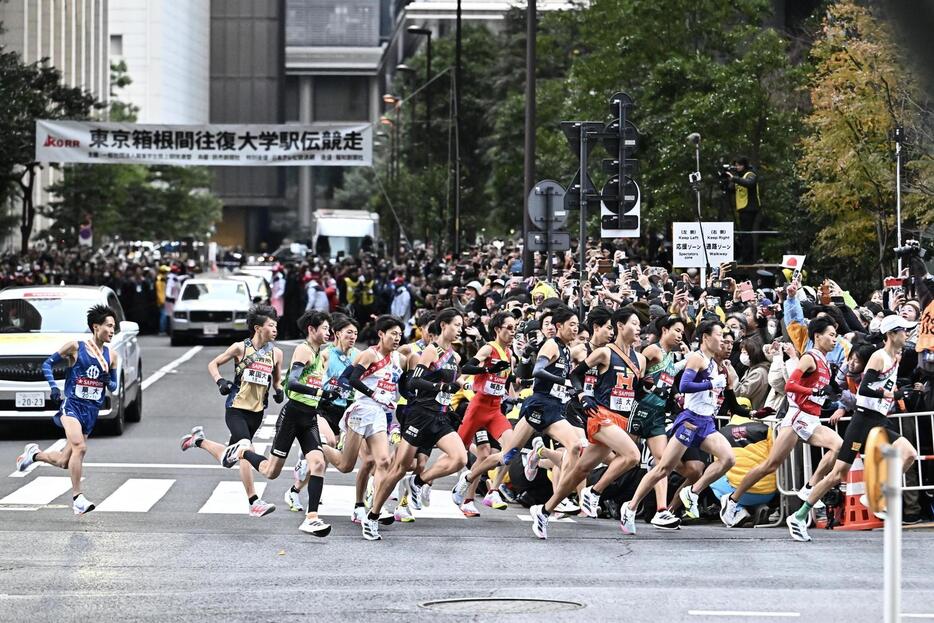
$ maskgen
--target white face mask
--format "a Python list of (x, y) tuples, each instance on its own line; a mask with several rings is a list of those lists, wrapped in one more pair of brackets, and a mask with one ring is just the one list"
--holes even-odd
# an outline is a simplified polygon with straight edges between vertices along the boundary
[(747, 366), (747, 368), (750, 364), (750, 360), (748, 355), (745, 351), (740, 354), (740, 362), (743, 366)]

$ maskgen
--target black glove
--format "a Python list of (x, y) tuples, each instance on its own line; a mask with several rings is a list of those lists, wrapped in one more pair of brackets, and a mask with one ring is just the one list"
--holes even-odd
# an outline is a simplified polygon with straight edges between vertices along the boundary
[(340, 393), (330, 390), (326, 389), (322, 389), (320, 395), (320, 400), (327, 402), (332, 402), (340, 397)]
[(230, 392), (233, 387), (233, 383), (223, 378), (219, 378), (216, 383), (219, 391), (222, 396), (227, 396)]
[(494, 374), (504, 371), (510, 368), (511, 364), (505, 360), (497, 360), (486, 367), (486, 371), (489, 373)]
[(285, 397), (284, 392), (282, 388), (276, 388), (274, 391), (274, 399), (277, 404), (281, 404)]
[(440, 393), (454, 394), (460, 390), (460, 386), (456, 383), (441, 383), (438, 387)]
[(501, 412), (505, 415), (511, 412), (520, 401), (518, 398), (506, 397), (501, 402)]
[(650, 376), (646, 376), (641, 379), (642, 387), (647, 391), (651, 391), (655, 385), (655, 381), (654, 377)]
[(598, 410), (598, 403), (594, 397), (589, 395), (583, 397), (581, 401), (582, 407), (585, 412), (590, 412)]
[(56, 386), (51, 388), (50, 395), (50, 400), (56, 402), (61, 402), (61, 389)]
[(826, 396), (830, 394), (829, 388), (826, 386), (822, 388), (816, 388), (812, 389), (812, 396), (817, 397)]

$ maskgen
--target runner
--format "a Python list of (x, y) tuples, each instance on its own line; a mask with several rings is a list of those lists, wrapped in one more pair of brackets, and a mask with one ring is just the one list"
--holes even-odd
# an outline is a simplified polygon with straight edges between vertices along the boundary
[[(387, 425), (399, 398), (399, 384), (407, 365), (397, 351), (404, 327), (400, 319), (385, 314), (376, 320), (375, 327), (379, 340), (376, 345), (361, 352), (354, 361), (348, 374), (348, 383), (358, 392), (355, 401), (348, 407), (340, 424), (345, 435), (342, 450), (323, 445), (322, 449), (328, 462), (344, 474), (350, 472), (356, 463), (364, 443), (375, 463), (375, 478), (377, 484), (384, 479), (390, 463)], [(364, 501), (359, 496), (355, 503), (352, 518), (367, 530)], [(381, 517), (384, 522), (392, 522), (390, 517)]]
[[(68, 446), (61, 451), (42, 452), (36, 443), (27, 444), (16, 462), (18, 471), (23, 471), (37, 460), (69, 471), (72, 485), (73, 511), (75, 515), (81, 515), (94, 510), (95, 506), (81, 492), (83, 462), (87, 449), (86, 442), (95, 425), (99, 411), (105, 400), (105, 386), (112, 394), (118, 390), (118, 356), (106, 346), (112, 340), (116, 326), (116, 313), (108, 307), (96, 304), (87, 311), (87, 323), (92, 337), (84, 342), (70, 341), (44, 361), (42, 371), (51, 388), (50, 399), (54, 402), (62, 401), (59, 412), (52, 418), (56, 425), (64, 429)], [(64, 387), (64, 400), (54, 378), (53, 367), (63, 360), (70, 364)]]
[(821, 408), (826, 400), (832, 372), (825, 356), (834, 349), (837, 339), (836, 326), (833, 320), (825, 316), (812, 319), (808, 325), (809, 337), (815, 347), (801, 356), (797, 367), (786, 383), (785, 389), (789, 402), (788, 410), (781, 423), (767, 459), (746, 474), (733, 493), (721, 497), (721, 519), (726, 526), (731, 527), (739, 524), (748, 516), (748, 512), (739, 504), (743, 494), (765, 476), (776, 471), (794, 449), (799, 439), (807, 444), (827, 450), (803, 491), (806, 500), (811, 488), (823, 479), (831, 469), (842, 444), (842, 440), (834, 430), (820, 423)]
[[(216, 384), (221, 395), (225, 397), (225, 420), (231, 435), (227, 447), (205, 438), (203, 426), (197, 426), (181, 439), (181, 450), (186, 451), (192, 447), (199, 447), (210, 454), (226, 468), (231, 468), (238, 463), (243, 450), (253, 450), (252, 437), (262, 424), (270, 387), (274, 387), (274, 398), (278, 404), (284, 400), (284, 393), (280, 387), (282, 351), (273, 344), (277, 334), (277, 316), (272, 306), (254, 305), (247, 314), (247, 324), (253, 331), (251, 338), (233, 344), (208, 364), (208, 370)], [(274, 511), (276, 506), (256, 496), (252, 471), (249, 463), (240, 463), (239, 471), (249, 502), (251, 516), (262, 517)], [(235, 362), (234, 382), (224, 379), (218, 368), (231, 361)]]
[(698, 518), (698, 493), (733, 467), (736, 461), (729, 443), (716, 429), (713, 416), (719, 407), (720, 396), (728, 383), (728, 377), (720, 368), (716, 359), (722, 348), (723, 324), (717, 320), (704, 321), (696, 330), (701, 342), (699, 351), (692, 353), (688, 358), (679, 388), (684, 397), (685, 409), (676, 419), (673, 425), (672, 434), (661, 460), (641, 479), (632, 500), (623, 503), (620, 510), (622, 531), (626, 534), (636, 534), (635, 519), (638, 505), (652, 487), (660, 480), (667, 477), (679, 463), (687, 448), (696, 446), (718, 458), (707, 467), (700, 479), (690, 487), (683, 488), (679, 494), (686, 516), (692, 518)]
[[(533, 532), (539, 539), (547, 539), (548, 518), (558, 505), (595, 467), (606, 459), (611, 451), (615, 454), (600, 480), (591, 487), (586, 487), (583, 492), (592, 515), (596, 515), (600, 494), (604, 488), (639, 463), (641, 453), (625, 430), (629, 427), (628, 417), (636, 403), (636, 389), (646, 367), (645, 358), (635, 350), (634, 345), (640, 338), (640, 321), (633, 307), (624, 307), (613, 313), (612, 320), (617, 332), (614, 343), (598, 348), (573, 370), (571, 380), (584, 408), (588, 445), (573, 469), (562, 470), (561, 477), (555, 485), (552, 497), (543, 505), (535, 505), (530, 508)], [(592, 395), (584, 395), (585, 375), (593, 368), (597, 368), (597, 376)], [(672, 516), (660, 526), (677, 528), (680, 522)]]
[[(382, 507), (396, 483), (401, 480), (410, 503), (415, 510), (430, 504), (430, 485), (436, 479), (456, 472), (466, 465), (466, 450), (447, 416), (452, 395), (462, 387), (456, 382), (459, 375), (459, 356), (454, 351), (452, 345), (459, 337), (463, 326), (463, 316), (453, 308), (446, 308), (438, 314), (431, 332), (438, 336), (420, 355), (408, 385), (415, 393), (409, 403), (401, 433), (402, 438), (385, 479), (377, 479), (373, 505), (364, 524), (363, 535), (366, 540), (377, 540), (381, 538), (378, 532), (378, 515), (373, 509)], [(419, 447), (424, 448), (437, 447), (445, 454), (420, 475), (405, 476)]]
[[(478, 445), (491, 437), (499, 443), (501, 447), (511, 441), (512, 427), (502, 411), (502, 403), (505, 396), (513, 396), (512, 386), (514, 381), (510, 351), (516, 331), (517, 322), (513, 316), (506, 312), (498, 312), (491, 318), (488, 329), (496, 338), (482, 347), (461, 369), (464, 374), (473, 375), (474, 396), (470, 400), (462, 423), (457, 432), (464, 446), (468, 447), (478, 433), (484, 433), (484, 437), (479, 438)], [(452, 492), (454, 501), (466, 515), (478, 513), (473, 503), (474, 495), (481, 479), (469, 480), (469, 472), (464, 471)], [(495, 478), (483, 503), (499, 510), (507, 508), (498, 491), (499, 483)]]
[[(830, 489), (837, 486), (847, 475), (856, 457), (863, 449), (870, 431), (877, 426), (885, 428), (889, 443), (900, 450), (903, 461), (903, 471), (907, 471), (917, 458), (917, 452), (908, 440), (901, 436), (897, 425), (886, 415), (894, 409), (895, 401), (903, 398), (903, 391), (896, 387), (897, 373), (902, 351), (906, 340), (906, 331), (913, 328), (916, 323), (907, 321), (897, 315), (884, 316), (880, 324), (880, 331), (885, 337), (884, 347), (876, 351), (870, 358), (856, 397), (856, 410), (846, 430), (837, 459), (831, 472), (814, 486), (808, 499), (798, 511), (787, 518), (786, 523), (793, 539), (797, 541), (811, 541), (806, 524), (809, 511)], [(859, 500), (866, 504), (865, 495)]]
[[(320, 411), (319, 404), (336, 398), (337, 394), (326, 387), (324, 377), (328, 364), (328, 351), (322, 348), (329, 337), (329, 314), (318, 311), (307, 311), (297, 321), (298, 329), (305, 337), (305, 342), (297, 346), (293, 354), (288, 377), (285, 384), (287, 402), (279, 415), (270, 458), (266, 458), (248, 449), (238, 451), (235, 457), (244, 459), (269, 480), (276, 479), (280, 474), (293, 443), (297, 438), (310, 475), (308, 491), (309, 502), (307, 516), (298, 530), (320, 537), (328, 536), (332, 527), (320, 519), (317, 512), (324, 484), (325, 464), (318, 425)], [(292, 497), (287, 492), (285, 501), (292, 506)], [(294, 487), (289, 491), (298, 497)]]

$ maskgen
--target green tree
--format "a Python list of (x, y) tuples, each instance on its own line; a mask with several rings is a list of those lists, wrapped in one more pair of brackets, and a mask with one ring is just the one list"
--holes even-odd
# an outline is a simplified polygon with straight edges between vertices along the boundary
[(903, 200), (903, 222), (920, 228), (934, 222), (931, 199), (934, 194), (934, 162), (931, 155), (931, 108), (911, 68), (910, 59), (896, 43), (890, 28), (866, 8), (848, 0), (829, 6), (820, 37), (812, 49), (816, 70), (810, 91), (812, 111), (807, 120), (807, 134), (803, 141), (799, 172), (806, 189), (802, 201), (812, 219), (820, 227), (816, 248), (819, 256), (827, 258), (828, 268), (852, 278), (862, 275), (873, 281), (893, 272), (896, 190), (893, 131), (900, 124), (912, 144), (905, 152), (905, 178)]

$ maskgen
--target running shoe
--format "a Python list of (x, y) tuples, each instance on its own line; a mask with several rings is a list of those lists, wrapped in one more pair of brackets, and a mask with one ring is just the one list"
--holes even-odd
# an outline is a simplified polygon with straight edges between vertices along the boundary
[(191, 448), (196, 446), (196, 441), (205, 439), (204, 431), (202, 426), (196, 426), (191, 429), (190, 434), (187, 434), (181, 438), (180, 445), (182, 451), (186, 451)]
[(404, 523), (410, 523), (415, 521), (415, 518), (410, 509), (407, 496), (403, 496), (399, 504), (395, 507), (394, 516), (395, 520)]
[(404, 487), (407, 492), (412, 509), (417, 511), (422, 509), (421, 491), (422, 487), (415, 485), (414, 481), (415, 475), (408, 475), (403, 478)]
[(524, 466), (524, 475), (529, 482), (534, 481), (538, 473), (538, 465), (540, 460), (539, 451), (544, 445), (540, 437), (533, 438), (531, 452), (525, 457)]
[(254, 517), (262, 517), (275, 511), (276, 507), (274, 504), (268, 503), (259, 498), (253, 502), (250, 507), (250, 515)]
[(510, 504), (518, 504), (518, 501), (515, 495), (509, 487), (505, 484), (501, 484), (498, 489), (499, 494), (504, 501)]
[(300, 458), (293, 469), (293, 478), (296, 488), (299, 488), (304, 481), (308, 474), (308, 466), (307, 462), (304, 458)]
[(556, 513), (561, 513), (565, 515), (575, 515), (580, 513), (581, 508), (569, 498), (565, 498), (554, 509)]
[(299, 530), (306, 533), (311, 534), (317, 537), (325, 537), (331, 532), (331, 526), (323, 521), (319, 518), (310, 519), (306, 517), (306, 518), (300, 526)]
[(364, 501), (366, 508), (372, 508), (372, 503), (375, 492), (374, 482), (374, 478), (371, 476), (368, 478)]
[(299, 493), (290, 488), (286, 490), (284, 497), (285, 502), (290, 511), (295, 512), (302, 512), (305, 510), (301, 502)]
[[(860, 504), (869, 509), (869, 503), (868, 498), (866, 494), (862, 494), (859, 499)], [(883, 510), (883, 512), (872, 512), (877, 518), (882, 520), (886, 519), (886, 514)]]
[(383, 508), (379, 515), (378, 522), (383, 525), (390, 525), (394, 523), (395, 519), (393, 513), (391, 513), (384, 508)]
[(467, 479), (470, 472), (466, 470), (461, 473), (457, 482), (452, 490), (452, 497), (454, 502), (459, 505), (463, 504), (464, 500), (469, 488), (470, 484)]
[(827, 507), (823, 502), (819, 500), (812, 508), (812, 514), (815, 525), (819, 522), (826, 522), (828, 518)]
[(362, 532), (363, 538), (370, 541), (381, 540), (381, 537), (379, 533), (379, 522), (376, 520), (372, 520), (365, 516), (362, 522)]
[(663, 530), (676, 530), (680, 529), (681, 520), (669, 511), (664, 509), (656, 512), (651, 521), (651, 523), (655, 528)]
[(692, 491), (690, 487), (685, 486), (679, 491), (679, 496), (684, 508), (684, 517), (691, 519), (698, 519), (700, 515), (700, 511), (698, 503), (698, 495)]
[(461, 511), (465, 517), (477, 517), (480, 515), (479, 511), (475, 505), (473, 500), (469, 500), (462, 503), (459, 507)]
[(367, 511), (365, 507), (359, 506), (354, 508), (352, 513), (351, 518), (352, 523), (360, 525), (365, 520), (367, 515)]
[(244, 438), (230, 445), (225, 449), (221, 462), (223, 467), (227, 468), (231, 468), (239, 463), (241, 450), (244, 450), (250, 447), (250, 442)]
[(808, 534), (806, 523), (798, 519), (794, 513), (786, 519), (786, 524), (793, 539), (802, 542), (807, 542), (811, 541), (811, 537)]
[(431, 487), (431, 483), (426, 483), (422, 485), (420, 493), (421, 499), (421, 505), (426, 508), (430, 506)]
[(534, 534), (540, 539), (547, 539), (548, 516), (543, 514), (543, 505), (533, 505), (529, 510), (532, 521), (532, 529)]
[(731, 493), (726, 493), (720, 497), (720, 507), (721, 505), (720, 516), (721, 520), (726, 527), (733, 527), (736, 523), (736, 516), (738, 509), (738, 504), (731, 499)]
[(623, 533), (629, 535), (636, 535), (636, 512), (630, 508), (628, 500), (620, 506), (620, 528)]
[(806, 484), (806, 485), (797, 491), (797, 497), (803, 501), (808, 502), (810, 495), (813, 489)]
[(83, 494), (79, 494), (73, 501), (73, 511), (75, 515), (82, 515), (92, 511), (95, 509), (95, 504), (91, 503)]
[(486, 494), (483, 500), (483, 504), (497, 510), (504, 510), (507, 508), (507, 504), (502, 499), (498, 491), (494, 490)]
[(597, 518), (599, 509), (600, 496), (592, 492), (592, 487), (588, 486), (581, 490), (581, 496), (580, 515), (586, 517)]
[(30, 465), (34, 463), (36, 454), (40, 451), (38, 444), (30, 443), (25, 446), (23, 453), (16, 458), (16, 469), (21, 472), (27, 469)]

